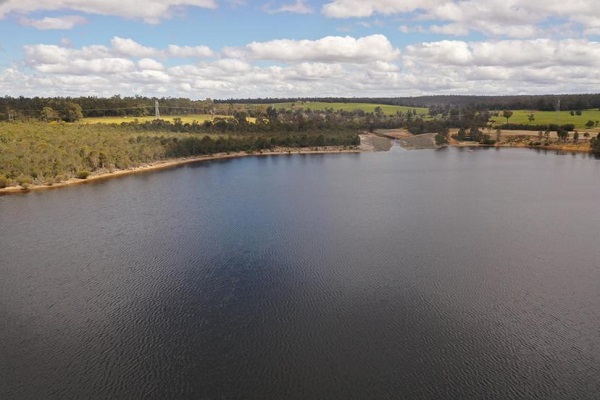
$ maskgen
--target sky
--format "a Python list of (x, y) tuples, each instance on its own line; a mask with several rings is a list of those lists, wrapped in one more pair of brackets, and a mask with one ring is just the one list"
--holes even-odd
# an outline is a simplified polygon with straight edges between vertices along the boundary
[(198, 0), (0, 0), (0, 96), (120, 96), (183, 97), (197, 99), (312, 97), (394, 97), (428, 95), (495, 95), (589, 93), (600, 93), (600, 5), (594, 0)]

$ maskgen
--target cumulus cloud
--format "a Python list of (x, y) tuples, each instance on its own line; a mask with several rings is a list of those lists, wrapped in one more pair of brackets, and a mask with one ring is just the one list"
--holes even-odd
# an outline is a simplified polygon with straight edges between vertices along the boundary
[(137, 63), (138, 67), (142, 70), (159, 71), (163, 70), (165, 69), (164, 65), (157, 61), (153, 59), (149, 58), (142, 58), (144, 59), (140, 59)]
[[(25, 60), (32, 70), (26, 71), (8, 68), (0, 72), (0, 90), (7, 95), (90, 95), (109, 96), (115, 94), (171, 95), (198, 98), (321, 96), (390, 96), (436, 94), (522, 94), (564, 92), (587, 92), (600, 86), (600, 43), (583, 39), (494, 40), (477, 42), (446, 40), (406, 46), (401, 53), (390, 45), (383, 52), (375, 45), (388, 42), (380, 38), (361, 46), (358, 39), (337, 38), (333, 47), (326, 38), (313, 41), (294, 41), (253, 43), (227, 52), (213, 53), (212, 57), (192, 61), (176, 55), (194, 53), (189, 50), (155, 49), (121, 38), (108, 46), (96, 45), (76, 49), (52, 45), (31, 45), (25, 47)], [(351, 56), (340, 56), (339, 46)], [(378, 51), (364, 50), (374, 46)]]
[(322, 11), (326, 16), (336, 18), (369, 17), (375, 14), (381, 14), (386, 15), (412, 12), (418, 9), (426, 9), (435, 5), (440, 1), (432, 0), (407, 0), (403, 1), (383, 0), (373, 0), (369, 1), (361, 0), (335, 0), (323, 6)]
[(121, 55), (128, 57), (148, 57), (157, 56), (161, 52), (158, 50), (150, 47), (144, 46), (138, 43), (131, 39), (127, 38), (114, 37), (111, 41), (111, 45), (115, 52)]
[[(133, 71), (137, 67), (143, 70), (160, 71), (164, 69), (163, 65), (154, 58), (167, 59), (171, 57), (184, 58), (201, 58), (215, 54), (206, 46), (191, 47), (170, 45), (165, 49), (161, 49), (145, 46), (129, 38), (112, 37), (110, 46), (99, 45), (85, 46), (79, 49), (74, 49), (68, 46), (63, 46), (41, 44), (24, 46), (25, 58), (27, 64), (38, 71), (46, 73), (71, 73), (76, 75), (87, 74), (101, 74), (122, 73), (128, 71)], [(138, 59), (137, 64), (130, 59)]]
[(50, 11), (55, 10), (72, 10), (91, 14), (110, 15), (134, 19), (141, 19), (149, 23), (156, 23), (165, 18), (170, 18), (177, 7), (188, 6), (213, 9), (217, 7), (216, 0), (147, 0), (142, 3), (136, 0), (5, 0), (0, 2), (0, 20), (10, 13), (27, 14), (42, 10)]
[(68, 16), (54, 17), (47, 17), (40, 19), (31, 19), (23, 17), (20, 20), (21, 25), (34, 27), (41, 30), (68, 30), (74, 28), (75, 26), (84, 24), (88, 22), (86, 18), (76, 15), (66, 15)]
[(456, 66), (476, 65), (481, 66), (528, 66), (536, 68), (555, 66), (568, 66), (575, 65), (595, 67), (600, 66), (600, 43), (581, 39), (569, 39), (560, 41), (547, 39), (537, 39), (533, 40), (510, 40), (487, 42), (440, 41), (406, 46), (405, 60), (412, 65), (418, 62), (425, 62)]
[(403, 1), (382, 0), (333, 0), (321, 7), (323, 14), (332, 18), (362, 18), (377, 15), (408, 15), (411, 19), (436, 21), (431, 28), (432, 32), (459, 36), (466, 35), (472, 30), (492, 36), (501, 36), (517, 38), (536, 37), (542, 29), (541, 23), (554, 19), (563, 19), (571, 23), (581, 24), (584, 28), (581, 32), (585, 35), (595, 35), (600, 26), (600, 8), (591, 0), (576, 0), (566, 3), (561, 0), (410, 0)]
[(226, 55), (233, 57), (243, 57), (255, 60), (264, 60), (288, 62), (301, 62), (305, 61), (322, 62), (367, 63), (375, 60), (390, 61), (398, 57), (400, 51), (394, 48), (387, 38), (382, 35), (372, 35), (357, 39), (349, 36), (342, 37), (336, 36), (330, 36), (315, 40), (290, 40), (284, 39), (265, 42), (253, 42), (242, 48), (230, 48), (223, 50)]
[(67, 64), (63, 63), (43, 64), (37, 66), (37, 70), (42, 73), (57, 74), (82, 75), (96, 75), (117, 74), (127, 72), (133, 70), (134, 64), (131, 60), (120, 58), (107, 58), (87, 60), (78, 58), (80, 59), (73, 59)]
[(267, 9), (267, 12), (274, 13), (281, 12), (285, 12), (299, 14), (309, 14), (314, 12), (311, 6), (307, 4), (305, 0), (297, 0), (293, 3), (285, 4), (275, 9)]
[(176, 57), (181, 58), (201, 58), (210, 57), (214, 56), (214, 52), (210, 48), (206, 46), (187, 46), (169, 45), (166, 52), (168, 56)]

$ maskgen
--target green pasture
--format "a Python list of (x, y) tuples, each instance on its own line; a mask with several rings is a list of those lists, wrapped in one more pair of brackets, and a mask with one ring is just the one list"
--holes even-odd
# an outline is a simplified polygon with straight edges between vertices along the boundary
[(362, 110), (366, 112), (374, 112), (376, 107), (381, 107), (383, 113), (390, 115), (396, 114), (397, 110), (404, 113), (409, 110), (416, 110), (418, 114), (428, 114), (428, 108), (387, 105), (382, 104), (360, 103), (350, 103), (336, 102), (332, 103), (326, 102), (305, 102), (299, 101), (297, 102), (290, 102), (269, 104), (265, 104), (262, 106), (272, 106), (278, 109), (308, 109), (320, 111), (327, 109), (340, 110), (347, 111)]
[[(594, 109), (589, 110), (583, 110), (581, 115), (571, 115), (569, 111), (562, 111), (558, 113), (555, 111), (540, 111), (518, 110), (513, 110), (513, 114), (507, 122), (517, 124), (540, 125), (555, 124), (574, 124), (576, 129), (586, 129), (585, 124), (590, 120), (595, 122), (600, 120), (600, 110)], [(500, 111), (498, 116), (491, 119), (494, 125), (495, 126), (506, 123), (506, 118), (502, 117), (502, 112)], [(530, 122), (528, 118), (528, 114), (533, 114), (534, 120)]]
[[(140, 123), (152, 121), (156, 119), (154, 116), (146, 116), (144, 117), (100, 117), (84, 118), (78, 122), (80, 123), (87, 124), (120, 124), (124, 122), (133, 122), (137, 120)], [(215, 118), (231, 118), (230, 116), (218, 115), (213, 116), (209, 114), (201, 114), (197, 115), (164, 116), (163, 116), (158, 119), (173, 122), (176, 118), (180, 118), (182, 123), (194, 123), (192, 122), (202, 123), (206, 121), (211, 121)]]

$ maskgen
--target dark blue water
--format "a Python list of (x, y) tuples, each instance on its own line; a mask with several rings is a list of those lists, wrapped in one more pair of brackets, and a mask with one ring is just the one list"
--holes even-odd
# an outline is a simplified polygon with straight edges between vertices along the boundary
[(516, 149), (417, 151), (393, 150), (387, 153), (260, 157), (205, 163), (48, 192), (0, 197), (0, 399), (585, 399), (598, 399), (600, 387), (600, 161), (581, 155), (556, 155)]

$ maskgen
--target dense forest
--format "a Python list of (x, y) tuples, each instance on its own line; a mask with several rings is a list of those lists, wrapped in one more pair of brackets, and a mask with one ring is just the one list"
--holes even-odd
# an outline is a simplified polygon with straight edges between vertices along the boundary
[(15, 185), (26, 187), (32, 183), (49, 185), (73, 178), (85, 178), (91, 173), (98, 171), (108, 172), (118, 169), (125, 169), (156, 161), (182, 157), (244, 151), (249, 153), (266, 150), (281, 146), (294, 147), (314, 147), (331, 145), (344, 146), (357, 146), (360, 142), (356, 131), (306, 130), (302, 132), (292, 132), (281, 129), (272, 129), (262, 132), (224, 132), (205, 127), (192, 133), (185, 132), (185, 126), (162, 121), (144, 124), (128, 123), (119, 125), (97, 124), (92, 125), (80, 124), (36, 122), (24, 122), (0, 123), (0, 187)]
[(48, 98), (36, 97), (32, 98), (20, 97), (8, 97), (0, 98), (0, 121), (5, 120), (41, 119), (49, 121), (58, 119), (67, 120), (74, 116), (87, 117), (124, 116), (139, 117), (155, 114), (155, 101), (159, 101), (161, 114), (168, 115), (209, 114), (215, 112), (225, 113), (231, 108), (227, 105), (223, 106), (217, 106), (210, 100), (192, 100), (185, 98), (162, 98), (158, 99), (139, 96), (129, 97), (114, 96), (107, 98), (90, 96), (77, 98), (65, 97)]

